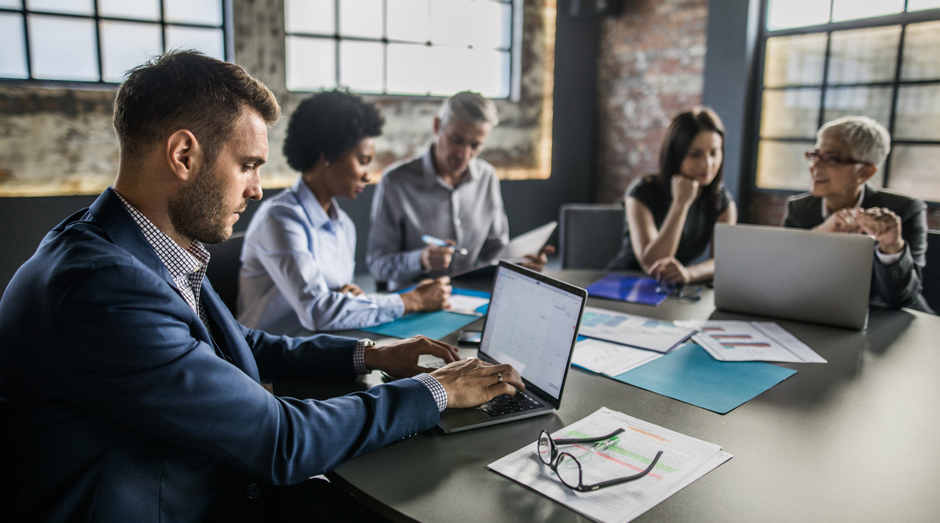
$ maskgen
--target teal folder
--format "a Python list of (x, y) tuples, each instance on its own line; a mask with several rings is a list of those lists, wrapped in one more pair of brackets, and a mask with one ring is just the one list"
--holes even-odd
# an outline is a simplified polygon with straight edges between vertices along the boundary
[(418, 313), (409, 314), (391, 322), (371, 327), (360, 329), (363, 331), (398, 338), (409, 338), (420, 334), (432, 339), (440, 339), (462, 328), (479, 319), (481, 317), (445, 311)]
[(793, 375), (797, 371), (761, 362), (725, 362), (716, 360), (705, 350), (697, 344), (688, 343), (661, 357), (622, 374), (614, 378), (622, 382), (721, 414), (725, 414)]

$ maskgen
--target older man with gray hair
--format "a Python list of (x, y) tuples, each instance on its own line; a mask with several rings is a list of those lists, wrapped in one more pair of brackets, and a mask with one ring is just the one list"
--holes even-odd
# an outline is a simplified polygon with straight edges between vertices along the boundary
[(877, 242), (871, 285), (871, 297), (874, 302), (894, 308), (905, 307), (931, 312), (922, 295), (922, 270), (925, 265), (926, 241), (926, 206), (921, 200), (877, 189), (867, 183), (884, 163), (890, 150), (890, 135), (882, 125), (869, 117), (850, 116), (828, 122), (819, 129), (815, 149), (805, 152), (811, 176), (811, 189), (809, 193), (793, 197), (788, 202), (784, 226), (824, 232), (870, 234)]
[[(499, 122), (494, 102), (470, 91), (463, 91), (444, 101), (433, 123), (435, 141), (424, 154), (393, 164), (386, 169), (376, 191), (372, 206), (372, 223), (367, 258), (371, 273), (377, 280), (386, 281), (392, 290), (404, 287), (422, 278), (454, 275), (493, 261), (509, 242), (509, 227), (501, 195), (499, 180), (493, 166), (478, 157), (491, 131)], [(546, 262), (546, 252), (527, 256), (530, 268), (541, 270)], [(421, 238), (425, 235), (445, 240), (450, 246), (427, 245)]]

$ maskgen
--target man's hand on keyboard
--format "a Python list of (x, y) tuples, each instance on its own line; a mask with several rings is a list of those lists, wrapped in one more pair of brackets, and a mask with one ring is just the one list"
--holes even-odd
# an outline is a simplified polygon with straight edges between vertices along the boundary
[(420, 366), (418, 362), (421, 355), (428, 354), (442, 359), (446, 362), (454, 362), (460, 360), (457, 348), (448, 344), (422, 336), (418, 336), (383, 346), (366, 349), (364, 354), (368, 370), (380, 370), (396, 378), (410, 377), (425, 372), (431, 373), (432, 369)]
[(517, 389), (524, 391), (525, 387), (517, 371), (507, 364), (499, 365), (493, 365), (474, 358), (452, 363), (431, 373), (431, 376), (438, 380), (444, 388), (447, 394), (447, 408), (462, 408), (473, 407), (486, 402), (501, 394), (515, 395)]

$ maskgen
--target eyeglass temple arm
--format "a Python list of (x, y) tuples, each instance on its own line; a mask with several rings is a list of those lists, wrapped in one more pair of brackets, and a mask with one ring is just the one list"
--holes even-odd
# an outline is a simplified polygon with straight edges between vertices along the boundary
[(583, 492), (587, 491), (591, 491), (632, 481), (639, 479), (650, 473), (657, 463), (664, 451), (658, 451), (655, 457), (647, 468), (643, 471), (634, 475), (606, 481), (591, 485), (582, 485), (578, 490)]
[(581, 443), (593, 443), (603, 441), (611, 438), (625, 431), (622, 427), (607, 435), (590, 438), (581, 438), (559, 439), (552, 439), (556, 445), (567, 445)]

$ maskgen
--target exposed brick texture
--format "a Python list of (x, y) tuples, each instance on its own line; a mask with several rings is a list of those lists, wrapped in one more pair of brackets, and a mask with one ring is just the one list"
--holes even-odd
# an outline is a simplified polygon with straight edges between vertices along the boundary
[(668, 123), (675, 114), (701, 103), (707, 23), (708, 0), (635, 0), (628, 3), (622, 15), (603, 21), (600, 39), (598, 92), (599, 115), (598, 167), (595, 199), (599, 202), (615, 202), (621, 200), (628, 185), (637, 177), (656, 171), (661, 141)]

